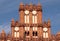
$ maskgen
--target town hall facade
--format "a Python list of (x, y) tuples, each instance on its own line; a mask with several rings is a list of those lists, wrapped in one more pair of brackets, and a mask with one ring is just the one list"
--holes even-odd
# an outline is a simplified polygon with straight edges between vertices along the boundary
[(51, 30), (51, 22), (49, 18), (48, 21), (44, 21), (43, 23), (42, 16), (42, 7), (40, 3), (36, 4), (38, 5), (34, 4), (30, 3), (31, 4), (26, 4), (20, 3), (19, 10), (19, 20), (15, 21), (13, 20), (15, 19), (12, 19), (11, 24), (11, 33), (8, 34), (7, 35), (4, 31), (3, 29), (0, 35), (0, 41), (60, 41), (60, 33), (59, 31), (56, 35), (52, 35)]

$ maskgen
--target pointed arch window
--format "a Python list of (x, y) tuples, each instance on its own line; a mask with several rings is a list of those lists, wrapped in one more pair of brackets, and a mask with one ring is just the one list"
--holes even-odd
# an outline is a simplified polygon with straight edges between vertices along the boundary
[(45, 27), (43, 29), (43, 38), (48, 38), (48, 29), (49, 28)]
[(24, 17), (25, 21), (25, 23), (29, 23), (29, 15), (25, 15)]
[(15, 38), (19, 38), (19, 32), (14, 32), (14, 36)]
[(48, 32), (43, 32), (43, 38), (48, 38)]
[(32, 19), (33, 24), (37, 23), (37, 17), (38, 16), (34, 15), (33, 14)]

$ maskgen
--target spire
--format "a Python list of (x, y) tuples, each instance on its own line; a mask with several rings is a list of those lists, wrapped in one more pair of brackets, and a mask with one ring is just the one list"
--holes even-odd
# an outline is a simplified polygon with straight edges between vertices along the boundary
[(37, 10), (42, 12), (42, 6), (39, 1), (37, 5)]
[(50, 19), (48, 19), (48, 22), (50, 22)]
[(45, 20), (43, 24), (45, 26), (47, 26), (47, 22)]
[(40, 2), (39, 1), (37, 5), (40, 6), (41, 6)]
[(30, 5), (29, 8), (31, 10), (32, 10), (33, 4), (32, 3), (28, 4)]
[(50, 19), (48, 19), (48, 26), (50, 26)]
[(22, 1), (20, 4), (20, 5), (24, 5)]
[(15, 24), (15, 22), (13, 18), (12, 17), (11, 26), (14, 26)]
[(39, 6), (43, 6), (40, 4), (40, 0), (39, 1), (37, 5)]
[(12, 17), (12, 22), (14, 22), (14, 19)]

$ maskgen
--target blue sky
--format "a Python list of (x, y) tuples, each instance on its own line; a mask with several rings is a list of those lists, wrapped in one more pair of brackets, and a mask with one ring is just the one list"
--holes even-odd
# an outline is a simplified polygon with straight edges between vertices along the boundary
[[(31, 3), (36, 4), (38, 3), (38, 0), (0, 0), (0, 33), (3, 28), (5, 31), (6, 32), (9, 32), (11, 29), (10, 30), (11, 19), (14, 18), (16, 20), (20, 19), (19, 18), (19, 12), (18, 11), (20, 2), (23, 2), (24, 4), (28, 3), (27, 4)], [(54, 34), (56, 34), (59, 30), (60, 32), (60, 0), (40, 0), (41, 6), (42, 4), (43, 14), (43, 21), (46, 20), (47, 21), (49, 17), (51, 21), (51, 31), (52, 29), (51, 33)], [(8, 30), (9, 30), (9, 31), (8, 31)]]

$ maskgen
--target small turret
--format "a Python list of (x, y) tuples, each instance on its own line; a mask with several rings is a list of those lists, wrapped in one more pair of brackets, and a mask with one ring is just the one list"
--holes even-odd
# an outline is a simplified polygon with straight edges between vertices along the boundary
[(5, 31), (3, 29), (1, 33), (4, 33), (5, 35)]
[(1, 34), (1, 38), (3, 38), (3, 40), (6, 36), (6, 34), (4, 30), (2, 30)]
[(2, 41), (6, 40), (6, 34), (4, 30), (2, 30), (1, 34), (0, 38), (1, 36), (1, 40), (0, 41)]

